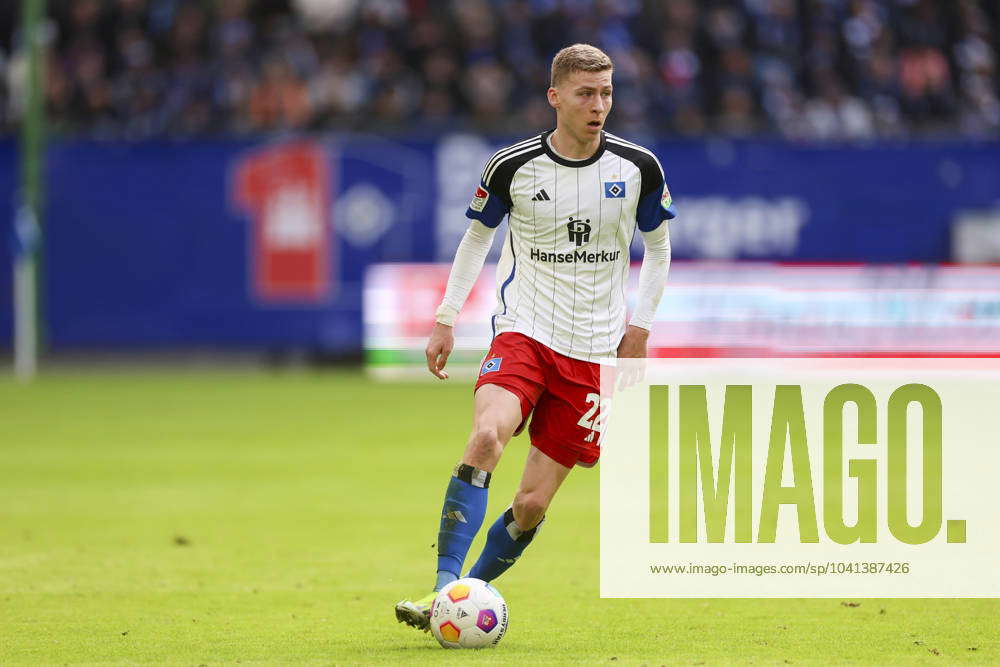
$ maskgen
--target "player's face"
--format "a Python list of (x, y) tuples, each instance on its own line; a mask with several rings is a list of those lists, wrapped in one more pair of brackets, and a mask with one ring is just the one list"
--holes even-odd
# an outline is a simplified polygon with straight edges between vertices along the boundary
[(580, 141), (586, 142), (596, 137), (601, 131), (612, 105), (612, 71), (593, 72), (580, 71), (569, 74), (557, 87), (548, 89), (549, 104), (556, 109), (559, 126), (567, 131)]

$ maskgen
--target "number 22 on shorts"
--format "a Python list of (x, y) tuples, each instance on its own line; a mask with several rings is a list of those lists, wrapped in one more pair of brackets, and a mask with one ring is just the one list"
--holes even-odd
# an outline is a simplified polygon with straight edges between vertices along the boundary
[[(588, 393), (585, 400), (590, 406), (584, 413), (577, 424), (592, 431), (585, 439), (585, 442), (593, 442), (595, 438), (595, 434), (602, 432), (610, 409), (610, 398), (606, 398), (602, 399), (600, 395), (596, 393)], [(600, 443), (599, 437), (597, 442)]]

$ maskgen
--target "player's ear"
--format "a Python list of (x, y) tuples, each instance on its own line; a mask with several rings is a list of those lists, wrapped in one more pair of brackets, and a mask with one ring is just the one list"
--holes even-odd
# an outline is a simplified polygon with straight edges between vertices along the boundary
[(552, 108), (557, 109), (559, 108), (559, 98), (557, 89), (554, 87), (550, 87), (547, 91), (547, 98), (549, 103)]

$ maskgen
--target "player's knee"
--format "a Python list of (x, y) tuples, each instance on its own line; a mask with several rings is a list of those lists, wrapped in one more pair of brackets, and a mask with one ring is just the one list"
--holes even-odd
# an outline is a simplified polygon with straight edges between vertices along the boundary
[(489, 426), (479, 426), (474, 431), (471, 440), (469, 450), (469, 454), (479, 461), (493, 461), (501, 455), (502, 447), (497, 428)]
[(540, 523), (548, 507), (548, 501), (541, 494), (521, 491), (516, 494), (513, 505), (514, 516), (519, 528), (526, 531), (532, 529)]

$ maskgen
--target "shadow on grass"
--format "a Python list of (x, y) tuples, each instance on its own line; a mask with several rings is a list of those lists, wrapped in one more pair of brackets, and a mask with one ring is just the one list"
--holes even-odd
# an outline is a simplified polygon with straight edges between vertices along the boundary
[(463, 655), (500, 656), (518, 648), (515, 644), (505, 644), (502, 648), (496, 647), (488, 647), (480, 649), (446, 649), (436, 644), (434, 643), (415, 645), (403, 645), (387, 646), (381, 649), (389, 653), (418, 652), (422, 655), (433, 652), (451, 655)]

